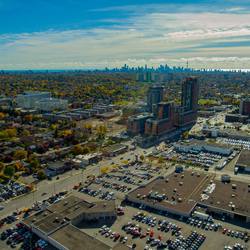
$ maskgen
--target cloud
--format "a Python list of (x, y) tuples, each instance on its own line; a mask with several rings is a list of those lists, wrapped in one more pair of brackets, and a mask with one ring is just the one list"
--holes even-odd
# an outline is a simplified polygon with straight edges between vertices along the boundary
[(250, 13), (246, 13), (239, 15), (234, 13), (196, 12), (167, 13), (159, 12), (146, 12), (140, 15), (133, 15), (123, 19), (114, 19), (110, 20), (114, 25), (104, 28), (81, 29), (60, 31), (51, 29), (43, 32), (26, 33), (18, 34), (6, 34), (0, 36), (0, 69), (16, 68), (20, 69), (35, 68), (93, 68), (118, 67), (126, 63), (133, 66), (147, 64), (151, 66), (156, 66), (162, 63), (166, 63), (172, 65), (184, 65), (188, 59), (192, 68), (250, 68), (250, 44), (246, 42), (250, 36)]

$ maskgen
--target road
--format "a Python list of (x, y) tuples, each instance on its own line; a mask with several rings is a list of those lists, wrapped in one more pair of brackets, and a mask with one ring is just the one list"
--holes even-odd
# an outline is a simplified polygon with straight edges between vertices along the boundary
[[(67, 191), (72, 190), (73, 186), (81, 181), (85, 181), (88, 176), (93, 174), (96, 175), (100, 174), (100, 168), (103, 166), (109, 166), (113, 164), (111, 163), (118, 164), (125, 160), (135, 160), (135, 155), (141, 155), (145, 151), (147, 154), (153, 148), (144, 150), (144, 149), (137, 148), (133, 151), (125, 152), (125, 153), (109, 159), (104, 159), (98, 163), (94, 165), (88, 166), (84, 171), (80, 170), (73, 170), (62, 175), (60, 175), (60, 179), (56, 180), (54, 177), (52, 181), (46, 180), (39, 182), (36, 187), (36, 191), (17, 198), (2, 202), (0, 204), (5, 207), (0, 213), (0, 218), (4, 217), (19, 209), (26, 207), (31, 207), (34, 202), (46, 199), (53, 194), (66, 190)], [(45, 195), (41, 195), (45, 193)]]

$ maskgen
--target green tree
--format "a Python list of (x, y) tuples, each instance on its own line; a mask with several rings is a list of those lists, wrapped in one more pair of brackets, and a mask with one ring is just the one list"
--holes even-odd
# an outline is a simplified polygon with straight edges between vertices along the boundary
[(15, 170), (14, 166), (6, 166), (4, 170), (4, 174), (7, 176), (11, 177), (15, 174)]
[(40, 170), (37, 172), (37, 176), (39, 180), (42, 180), (46, 179), (46, 175), (44, 170)]

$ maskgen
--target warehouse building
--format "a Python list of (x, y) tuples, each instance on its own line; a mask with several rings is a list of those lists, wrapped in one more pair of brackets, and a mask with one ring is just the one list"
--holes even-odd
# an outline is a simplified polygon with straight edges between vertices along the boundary
[(203, 207), (207, 214), (220, 218), (224, 217), (229, 220), (233, 221), (233, 220), (247, 225), (250, 221), (250, 184), (230, 179), (226, 181), (222, 180), (215, 180), (215, 176), (211, 174), (206, 174), (198, 172), (185, 171), (181, 173), (174, 173), (166, 177), (158, 177), (146, 185), (143, 185), (133, 190), (126, 196), (126, 200), (129, 204), (148, 210), (154, 210), (162, 214), (167, 213), (181, 217), (189, 217), (195, 209), (197, 207)]
[(216, 216), (220, 219), (224, 217), (228, 219), (235, 220), (242, 222), (249, 223), (250, 221), (250, 184), (237, 181), (230, 179), (230, 183), (219, 181), (214, 181), (214, 186), (215, 186), (214, 190), (210, 193), (203, 199), (199, 201), (199, 204), (207, 208), (207, 213), (211, 214), (212, 216)]
[(250, 174), (250, 150), (242, 150), (238, 159), (236, 163), (235, 167), (237, 170), (237, 172), (247, 173)]
[(116, 209), (114, 201), (97, 202), (91, 203), (74, 196), (70, 196), (57, 203), (52, 205), (45, 210), (39, 212), (23, 220), (22, 223), (38, 236), (46, 241), (58, 250), (81, 250), (83, 245), (85, 250), (92, 250), (94, 249), (107, 250), (111, 249), (111, 247), (91, 236), (85, 233), (76, 226), (83, 221), (106, 220), (112, 220), (116, 219)]
[(230, 156), (233, 151), (233, 147), (226, 145), (217, 144), (213, 143), (208, 143), (201, 141), (195, 140), (184, 144), (178, 143), (174, 145), (176, 151), (180, 152), (189, 153), (197, 153), (204, 152), (221, 155), (224, 156)]
[(211, 176), (200, 173), (188, 171), (184, 171), (183, 173), (174, 173), (165, 178), (161, 177), (155, 179), (146, 185), (141, 186), (129, 193), (126, 197), (127, 201), (137, 206), (142, 206), (147, 209), (154, 209), (160, 212), (171, 213), (171, 214), (186, 217), (190, 216), (195, 207), (205, 185), (209, 183)]
[(108, 146), (104, 148), (103, 148), (102, 152), (103, 150), (103, 155), (106, 156), (111, 157), (116, 156), (120, 154), (124, 153), (128, 150), (128, 146), (127, 145), (119, 144), (115, 144)]

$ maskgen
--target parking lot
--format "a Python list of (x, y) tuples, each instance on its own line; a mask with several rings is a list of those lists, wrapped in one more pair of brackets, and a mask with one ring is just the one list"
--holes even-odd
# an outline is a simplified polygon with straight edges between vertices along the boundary
[(67, 193), (65, 192), (61, 192), (46, 199), (42, 201), (34, 203), (31, 208), (25, 208), (17, 212), (13, 212), (12, 214), (0, 219), (0, 249), (8, 249), (13, 248), (11, 249), (17, 248), (25, 250), (56, 250), (51, 246), (45, 241), (36, 236), (35, 234), (31, 233), (29, 229), (23, 226), (20, 222), (21, 220), (38, 211), (43, 207), (56, 203), (60, 200), (64, 198)]
[(142, 184), (147, 182), (151, 180), (155, 176), (158, 171), (152, 169), (146, 164), (137, 163), (130, 166), (122, 166), (114, 171), (97, 177), (91, 176), (87, 179), (83, 185), (83, 187), (79, 188), (79, 192), (104, 200), (113, 200), (117, 198), (121, 200), (124, 198), (125, 194)]
[[(170, 249), (217, 249), (224, 249), (225, 246), (232, 246), (237, 243), (247, 249), (249, 249), (249, 243), (240, 238), (239, 234), (235, 234), (235, 232), (240, 232), (245, 236), (245, 230), (243, 233), (242, 229), (223, 222), (215, 221), (211, 223), (206, 222), (205, 226), (196, 220), (194, 222), (188, 223), (152, 213), (141, 211), (135, 208), (126, 206), (124, 209), (125, 215), (119, 216), (113, 225), (107, 225), (100, 229), (100, 227), (85, 228), (81, 230), (94, 236), (112, 246), (118, 241), (125, 243), (131, 246), (136, 245), (136, 249), (164, 249), (164, 247), (168, 247)], [(223, 233), (226, 229), (234, 232), (234, 236)]]
[(31, 191), (30, 187), (29, 187), (26, 185), (16, 182), (12, 180), (9, 180), (3, 183), (0, 183), (0, 202), (6, 201), (9, 199), (25, 194)]
[(162, 156), (166, 159), (171, 161), (175, 161), (183, 163), (192, 164), (198, 166), (207, 168), (214, 167), (221, 164), (226, 161), (228, 159), (217, 154), (206, 153), (202, 152), (198, 153), (183, 153), (185, 152), (179, 153), (181, 152), (171, 151), (172, 152), (162, 154)]
[(218, 138), (217, 141), (222, 143), (231, 145), (236, 147), (250, 150), (250, 141), (241, 140), (226, 138)]

